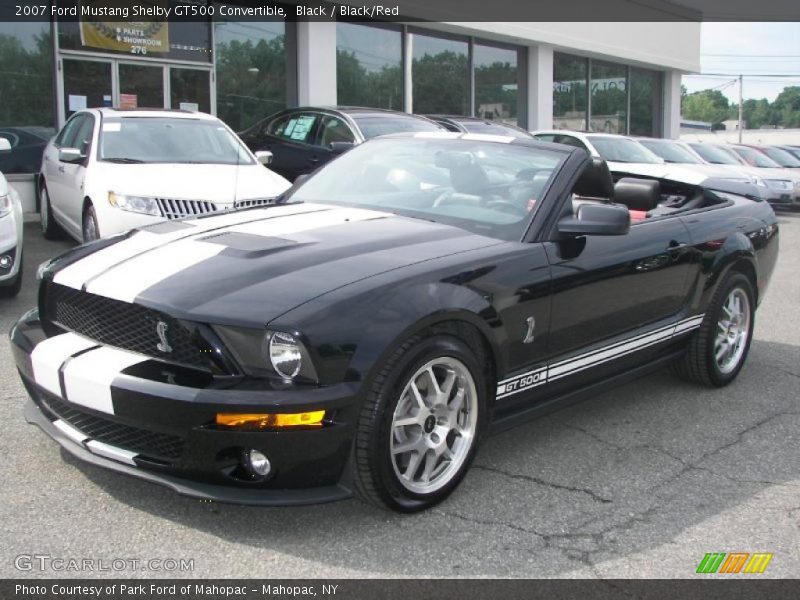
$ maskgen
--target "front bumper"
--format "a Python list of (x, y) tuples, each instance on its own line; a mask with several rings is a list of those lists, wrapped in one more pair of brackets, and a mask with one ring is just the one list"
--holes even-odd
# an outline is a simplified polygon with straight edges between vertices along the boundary
[[(192, 379), (191, 374), (143, 357), (135, 364), (111, 373), (103, 353), (120, 353), (100, 346), (47, 360), (55, 338), (47, 338), (38, 320), (38, 310), (27, 313), (11, 330), (11, 345), (18, 370), (31, 398), (25, 409), (26, 420), (40, 428), (71, 454), (83, 461), (165, 486), (187, 496), (231, 503), (262, 505), (297, 505), (335, 501), (351, 496), (350, 465), (356, 398), (355, 384), (321, 387), (275, 389), (268, 381), (239, 379), (224, 382)], [(213, 424), (216, 412), (299, 412), (313, 409), (326, 409), (326, 424), (321, 428), (260, 431), (240, 431), (218, 428)], [(267, 455), (273, 467), (268, 478), (261, 480), (244, 480), (238, 464), (243, 450), (253, 448)]]

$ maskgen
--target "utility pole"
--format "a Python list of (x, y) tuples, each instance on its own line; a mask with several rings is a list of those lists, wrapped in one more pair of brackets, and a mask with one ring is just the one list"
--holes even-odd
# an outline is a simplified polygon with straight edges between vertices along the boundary
[(739, 101), (738, 130), (738, 141), (740, 145), (742, 142), (743, 115), (743, 93), (742, 89), (743, 85), (743, 75), (739, 74)]

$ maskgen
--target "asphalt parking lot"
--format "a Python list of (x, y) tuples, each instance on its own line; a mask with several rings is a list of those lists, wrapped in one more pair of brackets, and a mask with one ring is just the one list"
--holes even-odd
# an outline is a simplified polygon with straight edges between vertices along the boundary
[[(706, 552), (770, 552), (775, 555), (762, 577), (798, 577), (800, 563), (800, 212), (781, 213), (781, 253), (771, 287), (757, 315), (755, 338), (746, 368), (734, 384), (723, 390), (706, 390), (659, 373), (487, 440), (460, 489), (447, 501), (428, 513), (401, 517), (368, 507), (354, 500), (314, 507), (271, 509), (211, 504), (183, 498), (166, 489), (83, 464), (64, 453), (39, 430), (24, 423), (22, 408), (26, 398), (11, 359), (7, 337), (0, 341), (0, 454), (3, 458), (0, 505), (1, 577), (79, 577), (92, 573), (16, 568), (18, 556), (32, 554), (103, 561), (118, 559), (193, 559), (194, 570), (180, 573), (126, 568), (102, 576), (287, 577), (695, 577), (696, 567)], [(34, 304), (36, 264), (71, 246), (68, 242), (44, 242), (36, 223), (26, 224), (26, 281), (18, 299), (0, 301), (0, 329), (7, 333), (17, 317)]]

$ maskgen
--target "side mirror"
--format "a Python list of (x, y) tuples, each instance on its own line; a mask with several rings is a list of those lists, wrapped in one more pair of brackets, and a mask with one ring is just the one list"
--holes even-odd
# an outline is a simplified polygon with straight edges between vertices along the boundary
[(86, 157), (79, 149), (75, 148), (60, 148), (58, 154), (58, 158), (60, 162), (71, 163), (78, 163), (83, 161)]
[(559, 233), (570, 236), (597, 235), (607, 236), (620, 235), (626, 235), (630, 228), (630, 214), (627, 207), (615, 204), (603, 204), (588, 203), (579, 205), (576, 216), (566, 217), (559, 221), (557, 226)]
[(274, 156), (271, 151), (257, 151), (255, 154), (257, 161), (264, 166), (270, 165), (273, 161)]
[(355, 144), (351, 142), (331, 142), (329, 146), (331, 151), (333, 155), (339, 155), (344, 153), (353, 148)]
[(10, 141), (6, 138), (4, 137), (0, 137), (0, 152), (4, 153), (11, 152), (12, 148)]

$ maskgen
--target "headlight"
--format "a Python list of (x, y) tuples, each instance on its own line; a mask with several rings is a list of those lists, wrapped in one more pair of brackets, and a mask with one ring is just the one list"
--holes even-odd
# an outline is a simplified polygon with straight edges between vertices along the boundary
[(762, 187), (767, 187), (765, 180), (758, 176), (751, 176), (750, 180), (754, 185)]
[(11, 199), (9, 195), (0, 196), (0, 218), (10, 214), (12, 206)]
[(295, 335), (289, 333), (227, 326), (214, 326), (214, 330), (242, 368), (249, 375), (259, 377), (278, 377), (287, 381), (295, 380), (318, 383), (318, 376), (309, 354), (303, 342)]
[(146, 214), (154, 216), (163, 216), (157, 202), (154, 198), (138, 196), (118, 194), (110, 191), (108, 197), (109, 204), (116, 208), (135, 213)]

